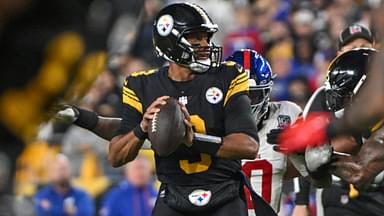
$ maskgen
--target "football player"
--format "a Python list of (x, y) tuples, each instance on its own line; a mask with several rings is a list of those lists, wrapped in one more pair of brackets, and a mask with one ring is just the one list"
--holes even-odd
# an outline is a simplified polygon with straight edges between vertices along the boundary
[[(382, 191), (383, 173), (379, 175), (374, 180), (368, 177), (364, 174), (377, 170), (377, 164), (372, 164), (364, 167), (365, 161), (379, 156), (383, 156), (384, 145), (380, 144), (380, 139), (384, 139), (383, 129), (383, 125), (380, 123), (362, 134), (352, 137), (348, 136), (330, 140), (329, 142), (332, 148), (328, 144), (313, 148), (308, 148), (305, 154), (308, 168), (314, 178), (331, 181), (330, 173), (334, 173), (347, 181), (334, 178), (331, 187), (323, 189), (322, 198), (322, 202), (325, 215), (381, 215), (384, 210), (384, 194)], [(327, 80), (323, 89), (318, 94), (310, 99), (309, 106), (312, 111), (322, 111), (331, 112), (335, 118), (341, 118), (343, 114), (344, 109), (351, 105), (352, 101), (367, 77), (366, 71), (366, 67), (376, 52), (375, 50), (362, 48), (348, 51), (337, 57), (329, 66)], [(363, 181), (366, 187), (357, 189), (348, 183), (353, 183), (358, 186), (362, 186)], [(361, 182), (352, 181), (349, 175), (359, 178)], [(353, 154), (358, 151), (357, 156), (345, 156), (345, 152)], [(332, 157), (332, 149), (337, 150)], [(307, 110), (305, 108), (304, 116)]]
[[(340, 55), (345, 52), (355, 48), (373, 48), (375, 44), (375, 40), (374, 37), (369, 29), (361, 25), (357, 24), (352, 24), (346, 28), (340, 33), (339, 38), (339, 43), (338, 48), (337, 55)], [(293, 214), (301, 214), (298, 212), (305, 212), (307, 211), (306, 207), (309, 201), (310, 181), (309, 179), (300, 177), (296, 195), (295, 203), (296, 203)], [(345, 148), (346, 145), (340, 146), (335, 146), (339, 143), (333, 143), (333, 146), (336, 150), (345, 152), (356, 147), (356, 143), (352, 138), (352, 142), (348, 142), (348, 149)], [(324, 87), (320, 87), (314, 94), (311, 98), (315, 98), (320, 93), (323, 95), (319, 98), (323, 101), (325, 100), (324, 91)], [(307, 105), (306, 113), (313, 111), (317, 109), (315, 104), (313, 100), (311, 100)], [(319, 206), (317, 209), (318, 210), (322, 209)], [(325, 106), (320, 105), (321, 108)]]
[[(270, 102), (270, 95), (274, 76), (268, 61), (254, 50), (246, 49), (238, 51), (234, 52), (231, 56), (227, 58), (227, 61), (234, 61), (243, 66), (249, 77), (249, 86), (250, 84), (249, 96), (251, 100), (251, 107), (253, 116), (258, 126), (259, 143), (260, 143), (259, 151), (256, 159), (252, 160), (243, 160), (243, 170), (250, 179), (253, 189), (257, 191), (273, 208), (277, 212), (279, 212), (283, 179), (286, 174), (287, 164), (287, 157), (283, 154), (273, 149), (273, 145), (267, 143), (267, 134), (273, 129), (282, 129), (288, 126), (296, 120), (300, 115), (302, 111), (300, 107), (292, 102), (286, 101)], [(248, 193), (247, 199), (249, 211), (249, 215), (254, 215), (253, 206)], [(300, 169), (305, 170), (303, 163)]]
[[(184, 141), (175, 152), (165, 158), (155, 154), (157, 176), (161, 183), (160, 190), (152, 215), (190, 215), (196, 212), (205, 215), (247, 215), (246, 203), (243, 199), (242, 181), (237, 177), (241, 169), (240, 159), (254, 159), (258, 150), (258, 139), (256, 126), (250, 112), (250, 101), (246, 94), (249, 87), (246, 73), (233, 63), (221, 64), (221, 47), (216, 46), (211, 42), (211, 38), (218, 29), (204, 10), (195, 4), (185, 3), (178, 3), (166, 6), (157, 14), (153, 27), (153, 41), (158, 55), (168, 60), (169, 65), (158, 69), (142, 72), (133, 73), (126, 79), (123, 88), (123, 98), (124, 110), (119, 134), (112, 139), (109, 145), (109, 160), (114, 167), (120, 166), (134, 159), (147, 136), (149, 122), (169, 96), (178, 99), (181, 104), (185, 117), (186, 133)], [(196, 141), (193, 136), (193, 131), (201, 133), (206, 133), (221, 137), (221, 143), (205, 142)]]
[[(370, 63), (369, 74), (365, 86), (364, 84), (356, 97), (356, 104), (352, 106), (349, 106), (343, 118), (326, 121), (327, 117), (318, 116), (315, 118), (310, 118), (294, 127), (296, 128), (291, 134), (287, 129), (283, 144), (287, 147), (287, 152), (291, 152), (303, 150), (307, 146), (314, 146), (324, 142), (329, 138), (337, 137), (337, 136), (345, 134), (357, 134), (363, 132), (366, 128), (371, 126), (384, 119), (384, 109), (382, 108), (384, 105), (384, 74), (382, 70), (383, 66), (383, 55), (380, 51)], [(305, 136), (298, 136), (295, 131), (300, 130), (302, 128), (307, 128)], [(364, 43), (356, 44), (353, 47), (366, 46), (363, 44), (369, 44), (369, 40)], [(360, 42), (363, 40), (361, 33), (358, 33)], [(318, 127), (311, 127), (311, 125), (318, 125)], [(371, 99), (374, 94), (375, 100)], [(372, 46), (373, 42), (369, 45)], [(354, 32), (357, 29), (353, 29)]]
[[(78, 117), (73, 118), (76, 124), (96, 132), (100, 136), (111, 140), (109, 147), (109, 159), (113, 166), (120, 166), (134, 159), (147, 136), (148, 122), (170, 96), (179, 100), (186, 118), (187, 133), (184, 141), (187, 145), (182, 145), (168, 157), (161, 157), (155, 154), (157, 175), (161, 183), (160, 192), (152, 215), (191, 215), (197, 212), (207, 215), (247, 215), (247, 209), (243, 191), (243, 176), (239, 175), (241, 168), (240, 159), (257, 157), (258, 141), (256, 125), (250, 110), (250, 101), (247, 94), (249, 88), (247, 75), (244, 70), (233, 62), (221, 63), (221, 48), (214, 45), (210, 40), (217, 28), (204, 10), (195, 4), (186, 3), (170, 4), (161, 10), (157, 16), (153, 28), (153, 39), (158, 55), (169, 61), (169, 66), (154, 70), (133, 73), (126, 79), (123, 89), (123, 101), (125, 109), (122, 119), (108, 120), (88, 111), (70, 108), (59, 113), (59, 117), (75, 116), (78, 111)], [(193, 132), (206, 133), (219, 137), (220, 142), (203, 142), (193, 138)], [(262, 215), (276, 215), (265, 202), (261, 198), (257, 210)], [(113, 128), (109, 133), (101, 129)], [(121, 120), (120, 130), (115, 129)]]
[[(126, 79), (123, 89), (123, 102), (125, 106), (119, 135), (112, 138), (109, 147), (109, 159), (113, 167), (120, 166), (134, 159), (147, 136), (149, 122), (168, 97), (174, 97), (181, 103), (185, 117), (186, 133), (184, 142), (174, 153), (166, 157), (161, 157), (155, 153), (157, 179), (161, 182), (160, 191), (152, 215), (190, 215), (196, 212), (205, 215), (246, 215), (246, 205), (243, 199), (242, 184), (240, 180), (235, 177), (241, 168), (240, 159), (256, 157), (258, 148), (256, 126), (251, 116), (249, 108), (250, 104), (247, 96), (248, 86), (246, 73), (234, 64), (221, 64), (221, 47), (216, 46), (211, 42), (211, 38), (218, 29), (203, 9), (195, 4), (185, 3), (170, 4), (161, 10), (156, 17), (153, 27), (153, 41), (158, 55), (168, 60), (169, 65), (156, 70), (134, 73)], [(206, 133), (221, 137), (221, 143), (200, 142), (192, 138), (194, 130), (200, 133)]]

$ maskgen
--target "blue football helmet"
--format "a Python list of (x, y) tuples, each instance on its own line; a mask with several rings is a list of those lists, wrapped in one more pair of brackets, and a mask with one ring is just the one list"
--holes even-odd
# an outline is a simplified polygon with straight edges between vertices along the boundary
[(255, 51), (250, 49), (242, 49), (235, 52), (225, 60), (228, 61), (233, 61), (241, 65), (245, 70), (248, 75), (249, 79), (249, 96), (251, 100), (251, 107), (252, 111), (256, 116), (257, 125), (264, 116), (265, 116), (268, 111), (268, 103), (270, 99), (270, 95), (274, 76), (268, 61), (265, 58)]

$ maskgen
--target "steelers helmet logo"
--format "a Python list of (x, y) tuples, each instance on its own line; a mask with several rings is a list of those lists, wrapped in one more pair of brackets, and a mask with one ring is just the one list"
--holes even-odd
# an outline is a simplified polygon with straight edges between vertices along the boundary
[(173, 28), (174, 22), (172, 16), (168, 15), (163, 15), (158, 19), (157, 26), (157, 32), (162, 36), (166, 36), (170, 34)]
[(223, 98), (223, 94), (221, 90), (219, 88), (215, 87), (213, 87), (209, 88), (206, 92), (206, 98), (208, 102), (212, 104), (216, 104), (220, 102)]

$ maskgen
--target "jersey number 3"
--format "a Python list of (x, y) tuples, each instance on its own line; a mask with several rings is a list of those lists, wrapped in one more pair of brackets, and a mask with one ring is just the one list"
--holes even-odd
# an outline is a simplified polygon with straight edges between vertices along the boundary
[[(242, 167), (242, 169), (250, 180), (251, 182), (252, 187), (254, 187), (254, 184), (252, 184), (253, 180), (253, 178), (261, 178), (261, 195), (266, 202), (271, 203), (272, 183), (272, 164), (266, 160), (258, 160), (254, 161), (249, 161), (245, 163)], [(247, 205), (249, 209), (253, 209), (253, 207), (250, 194), (248, 190), (245, 190), (247, 202)], [(261, 176), (257, 175), (252, 175), (253, 172), (258, 172), (260, 171), (262, 172)], [(260, 192), (259, 188), (255, 188), (253, 189)]]
[[(210, 164), (211, 165), (212, 161), (211, 156), (208, 154), (200, 153), (201, 160), (197, 162), (190, 162), (187, 160), (180, 160), (179, 163), (180, 168), (187, 174), (191, 174), (203, 172), (209, 169)], [(195, 132), (199, 133), (206, 134), (206, 129), (204, 120), (199, 116), (197, 115), (191, 115), (190, 118), (191, 118), (191, 122), (195, 128)]]

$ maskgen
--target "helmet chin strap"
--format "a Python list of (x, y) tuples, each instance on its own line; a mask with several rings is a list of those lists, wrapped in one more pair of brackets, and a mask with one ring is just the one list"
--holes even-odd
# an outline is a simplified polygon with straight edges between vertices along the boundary
[(198, 60), (189, 64), (189, 68), (194, 72), (199, 73), (205, 73), (209, 69), (211, 64), (211, 60), (209, 58), (202, 60)]

